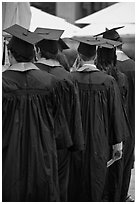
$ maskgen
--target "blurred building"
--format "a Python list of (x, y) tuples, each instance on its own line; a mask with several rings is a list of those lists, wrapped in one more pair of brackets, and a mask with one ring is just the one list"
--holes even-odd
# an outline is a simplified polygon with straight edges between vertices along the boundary
[(51, 14), (61, 17), (67, 20), (68, 22), (72, 23), (76, 22), (74, 21), (76, 20), (91, 14), (97, 11), (113, 4), (117, 2), (30, 2), (31, 5)]
[[(30, 2), (31, 5), (42, 10), (51, 14), (54, 15), (61, 17), (65, 19), (69, 22), (73, 24), (78, 19), (82, 18), (100, 10), (118, 2)], [(129, 36), (127, 39), (126, 36), (123, 40), (124, 44), (123, 46), (123, 50), (127, 53), (127, 55), (133, 59), (135, 59), (135, 37), (133, 36)], [(82, 27), (87, 26), (83, 24), (79, 26), (77, 23), (77, 26)], [(72, 46), (73, 45), (69, 46), (72, 47)]]

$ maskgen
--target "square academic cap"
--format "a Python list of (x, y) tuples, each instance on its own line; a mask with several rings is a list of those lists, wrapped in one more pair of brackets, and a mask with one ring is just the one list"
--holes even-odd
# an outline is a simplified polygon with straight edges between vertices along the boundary
[(59, 40), (59, 39), (64, 31), (64, 30), (53, 29), (43, 28), (38, 27), (34, 32), (38, 34), (44, 38), (42, 39), (51, 40)]
[(117, 47), (123, 44), (122, 42), (112, 40), (104, 38), (98, 37), (95, 38), (101, 41), (101, 45), (99, 46), (111, 49), (115, 47)]
[(86, 38), (88, 37), (72, 37), (74, 38), (70, 38), (72, 39), (79, 42), (80, 43), (77, 50), (78, 52), (89, 58), (90, 57), (95, 55), (96, 51), (96, 45), (101, 45), (101, 44), (100, 40), (97, 39), (96, 41), (96, 39), (92, 37)]
[[(96, 37), (102, 35), (103, 35), (106, 39), (108, 35), (109, 39), (112, 37), (112, 39), (117, 39), (115, 38), (120, 37), (118, 33), (115, 31), (122, 28), (125, 26), (119, 26), (121, 27), (116, 27), (111, 29), (107, 29), (106, 27), (106, 31), (103, 32), (93, 36), (94, 37)], [(117, 33), (117, 37), (116, 35)], [(114, 35), (115, 35), (115, 36), (114, 37)]]
[(84, 43), (92, 46), (101, 45), (101, 43), (100, 39), (98, 40), (97, 38), (91, 37), (74, 37), (70, 39), (77, 41), (81, 43)]
[(11, 34), (11, 35), (20, 39), (33, 45), (38, 42), (42, 40), (43, 38), (36, 33), (32, 32), (31, 32), (28, 30), (20, 26), (21, 25), (14, 24), (14, 25), (8, 28), (3, 30), (4, 31), (7, 33)]
[(108, 48), (110, 48), (110, 49), (118, 46), (122, 44), (122, 43), (118, 41), (114, 41), (112, 40), (99, 37), (79, 37), (81, 38), (77, 37), (75, 37), (71, 39), (78, 41), (79, 42), (80, 42), (93, 46), (100, 46)]

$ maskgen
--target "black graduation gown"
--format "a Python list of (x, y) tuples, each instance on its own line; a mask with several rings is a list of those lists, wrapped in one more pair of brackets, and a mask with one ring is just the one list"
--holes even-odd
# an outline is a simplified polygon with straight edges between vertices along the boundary
[(70, 73), (65, 70), (62, 66), (56, 66), (52, 67), (41, 63), (35, 63), (35, 64), (38, 68), (56, 76), (58, 80), (62, 81), (64, 84), (64, 86), (62, 86), (62, 91), (60, 91), (60, 95), (62, 103), (63, 109), (64, 107), (64, 112), (70, 133), (73, 144), (72, 148), (62, 150), (58, 150), (58, 157), (59, 177), (60, 193), (60, 197), (61, 201), (65, 202), (68, 200), (67, 195), (68, 188), (69, 174), (69, 169), (70, 151), (74, 151), (83, 150), (84, 148), (84, 142), (81, 119), (80, 106), (78, 92), (76, 85), (77, 86), (73, 80), (73, 79)]
[(135, 62), (131, 59), (126, 59), (128, 60), (120, 61), (118, 59), (117, 64), (117, 66), (119, 70), (127, 76), (128, 82), (128, 103), (125, 110), (126, 111), (127, 119), (128, 120), (131, 132), (130, 136), (127, 140), (125, 144), (124, 153), (124, 159), (123, 174), (123, 178), (121, 190), (121, 200), (119, 201), (125, 201), (128, 194), (129, 187), (130, 183), (131, 174), (131, 170), (133, 166), (134, 160), (134, 154), (135, 136)]
[(41, 63), (35, 63), (35, 64), (38, 68), (51, 74), (55, 76), (58, 80), (62, 82), (63, 86), (62, 87), (62, 91), (60, 91), (60, 95), (66, 118), (72, 139), (73, 143), (73, 148), (70, 148), (76, 150), (83, 149), (84, 145), (83, 135), (82, 128), (81, 120), (80, 107), (79, 97), (77, 83), (76, 85), (75, 81), (69, 72), (68, 72), (61, 66), (56, 66), (52, 67)]
[(122, 159), (121, 159), (108, 168), (107, 175), (106, 186), (104, 192), (104, 200), (106, 200), (112, 202), (117, 202), (121, 201), (120, 196), (121, 198), (121, 194), (124, 168), (125, 150), (126, 145), (127, 147), (127, 141), (129, 141), (132, 136), (131, 131), (130, 133), (130, 128), (126, 112), (128, 104), (128, 82), (127, 78), (125, 74), (116, 69), (112, 69), (111, 74), (115, 79), (117, 83), (120, 90), (121, 100), (124, 114), (125, 118), (125, 124), (126, 132), (129, 134), (126, 134), (123, 143), (123, 154)]
[(128, 117), (131, 127), (133, 134), (134, 136), (135, 134), (135, 62), (131, 59), (126, 59), (128, 60), (121, 61), (117, 60), (117, 68), (123, 73), (127, 76), (128, 81), (129, 85), (128, 102), (128, 109), (127, 111)]
[[(57, 162), (56, 133), (57, 129), (55, 129), (55, 120), (59, 124), (61, 128), (67, 130), (65, 119), (60, 117), (64, 115), (60, 114), (61, 108), (60, 104), (61, 104), (58, 94), (61, 86), (59, 81), (53, 76), (40, 70), (31, 70), (23, 72), (11, 70), (13, 71), (6, 71), (3, 73), (2, 108), (2, 148), (3, 152), (2, 157), (2, 197), (3, 201), (22, 202), (30, 201), (33, 202), (59, 201), (58, 167)], [(70, 138), (66, 139), (62, 138), (63, 142), (62, 141), (63, 147), (62, 148), (71, 146), (72, 142)]]
[(111, 76), (113, 76), (115, 79), (117, 83), (120, 90), (120, 92), (123, 108), (124, 106), (125, 111), (127, 111), (128, 103), (128, 91), (129, 93), (128, 81), (127, 76), (116, 68), (117, 69), (112, 69)]
[(109, 76), (99, 71), (83, 72), (73, 72), (72, 75), (77, 81), (79, 89), (79, 94), (81, 107), (81, 111), (82, 121), (85, 143), (85, 151), (78, 153), (72, 153), (71, 158), (70, 172), (69, 193), (69, 201), (83, 201), (98, 202), (102, 201), (103, 192), (105, 184), (106, 175), (107, 169), (107, 162), (111, 157), (111, 149), (112, 145), (116, 144), (121, 142), (124, 136), (123, 129), (123, 115), (121, 103), (120, 98), (120, 93), (116, 82), (113, 77)]

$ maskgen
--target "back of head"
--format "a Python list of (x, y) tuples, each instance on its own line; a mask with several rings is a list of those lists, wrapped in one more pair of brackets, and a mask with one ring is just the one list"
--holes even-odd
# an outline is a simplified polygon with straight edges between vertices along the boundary
[(113, 30), (108, 30), (103, 34), (103, 38), (104, 38), (116, 41), (120, 41), (121, 37), (120, 39), (120, 36), (117, 31)]
[(117, 45), (118, 48), (122, 49), (122, 39), (119, 34), (116, 30), (123, 28), (125, 26), (119, 26), (121, 27), (117, 27), (110, 29), (106, 28), (106, 31), (98, 34), (94, 35), (94, 37), (99, 37), (97, 36), (103, 35), (103, 38), (114, 41), (121, 42), (120, 45)]
[(43, 40), (37, 43), (36, 46), (37, 47), (39, 48), (41, 53), (41, 57), (43, 57), (47, 59), (54, 58), (52, 59), (56, 58), (56, 56), (58, 53), (58, 42), (53, 40), (49, 40), (43, 39)]
[(7, 49), (9, 49), (16, 60), (18, 62), (28, 62), (32, 61), (32, 60), (34, 56), (34, 47), (33, 45), (18, 38), (14, 36), (13, 36), (10, 41), (7, 47), (9, 48)]
[(78, 48), (78, 52), (84, 56), (84, 58), (86, 58), (88, 60), (95, 56), (96, 54), (96, 46), (95, 45), (91, 45), (84, 43), (80, 42), (80, 44)]
[(116, 49), (114, 48), (110, 49), (103, 47), (98, 47), (97, 52), (97, 67), (99, 68), (101, 67), (105, 69), (105, 67), (109, 66), (111, 65), (116, 66)]
[[(108, 28), (104, 34), (103, 33), (103, 38), (104, 38), (116, 41), (122, 42), (122, 40), (118, 32), (114, 29), (108, 30)], [(117, 47), (120, 49), (122, 49), (122, 45), (121, 45)]]

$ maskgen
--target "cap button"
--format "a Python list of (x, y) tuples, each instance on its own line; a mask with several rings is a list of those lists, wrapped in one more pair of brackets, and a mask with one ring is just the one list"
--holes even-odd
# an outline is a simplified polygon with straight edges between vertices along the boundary
[(23, 35), (28, 36), (28, 29), (27, 31), (23, 33)]

